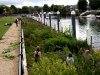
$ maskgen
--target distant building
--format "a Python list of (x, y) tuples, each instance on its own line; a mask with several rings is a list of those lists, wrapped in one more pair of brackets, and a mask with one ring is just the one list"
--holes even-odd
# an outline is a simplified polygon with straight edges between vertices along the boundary
[(68, 4), (66, 7), (65, 5), (66, 11), (70, 11), (70, 6)]
[(68, 5), (66, 6), (65, 6), (67, 11), (77, 10), (77, 8), (78, 10), (77, 5)]

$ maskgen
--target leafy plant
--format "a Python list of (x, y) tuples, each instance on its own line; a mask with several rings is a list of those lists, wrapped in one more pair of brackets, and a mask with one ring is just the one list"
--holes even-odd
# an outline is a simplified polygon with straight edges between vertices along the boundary
[(5, 50), (1, 53), (4, 54), (10, 52), (14, 49), (11, 48), (6, 48), (8, 49), (3, 49)]
[(18, 46), (19, 44), (19, 42), (16, 42), (12, 43), (11, 41), (10, 45), (13, 46)]
[(10, 54), (7, 55), (4, 55), (4, 58), (11, 60), (12, 60), (16, 57)]

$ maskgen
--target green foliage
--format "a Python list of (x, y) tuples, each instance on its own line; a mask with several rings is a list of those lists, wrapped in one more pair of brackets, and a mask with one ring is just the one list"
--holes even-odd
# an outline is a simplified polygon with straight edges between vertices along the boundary
[(12, 48), (6, 48), (8, 49), (3, 49), (5, 50), (1, 53), (4, 54), (12, 51)]
[(34, 11), (36, 11), (41, 12), (42, 8), (43, 7), (38, 6), (34, 6)]
[(100, 8), (100, 0), (89, 0), (89, 4), (91, 8), (95, 10), (96, 9)]
[(32, 74), (37, 75), (67, 75), (65, 74), (70, 75), (77, 75), (76, 68), (73, 66), (70, 67), (66, 66), (66, 62), (64, 62), (60, 59), (52, 59), (52, 57), (47, 58), (49, 57), (43, 57), (41, 61), (37, 63), (33, 62), (32, 67), (31, 69), (30, 67), (29, 75), (34, 75)]
[(50, 7), (46, 4), (44, 4), (43, 9), (44, 12), (49, 12), (50, 11)]
[(81, 48), (82, 46), (85, 47), (87, 46), (86, 42), (79, 40), (75, 40), (71, 35), (71, 34), (70, 30), (65, 29), (67, 30), (63, 33), (58, 32), (60, 33), (58, 33), (54, 31), (48, 27), (47, 26), (43, 26), (43, 25), (33, 20), (33, 23), (32, 20), (27, 18), (28, 19), (24, 19), (23, 21), (27, 21), (27, 24), (23, 24), (25, 38), (25, 42), (26, 46), (33, 46), (31, 45), (35, 46), (40, 45), (42, 50), (42, 51), (47, 52), (49, 52), (54, 51), (55, 47), (55, 46), (57, 43), (60, 44), (61, 47), (65, 47), (67, 46), (69, 50), (73, 53), (77, 53), (80, 46)]
[(100, 60), (100, 54), (99, 56), (100, 53), (98, 52), (91, 51), (91, 55), (92, 54), (94, 59), (95, 65), (94, 65), (90, 62), (89, 61), (85, 61), (82, 55), (78, 54), (77, 57), (77, 59), (75, 59), (76, 63), (75, 61), (75, 66), (77, 69), (77, 71), (78, 75), (81, 75), (79, 74), (84, 75), (99, 75), (100, 71), (100, 63), (98, 66), (99, 61), (100, 62), (99, 58)]
[(81, 11), (86, 11), (87, 5), (87, 0), (79, 0), (77, 4), (78, 5), (78, 9)]
[(60, 12), (60, 14), (66, 14), (67, 10), (66, 12), (66, 7), (64, 6), (59, 6), (59, 9), (58, 9)]
[(55, 45), (59, 43), (61, 47), (65, 47), (70, 41), (66, 38), (62, 37), (57, 37), (55, 38), (51, 38), (45, 41), (47, 42), (44, 42), (44, 52), (50, 52), (54, 51), (55, 47)]
[(11, 5), (10, 8), (9, 13), (12, 14), (16, 14), (17, 12), (17, 8), (13, 5)]
[(22, 9), (22, 13), (29, 14), (29, 7), (27, 6), (23, 6)]
[(11, 41), (10, 45), (14, 47), (19, 45), (19, 42), (16, 42), (12, 43)]
[(12, 60), (16, 57), (10, 54), (7, 55), (4, 55), (4, 58), (11, 60)]
[[(85, 49), (89, 48), (88, 47), (86, 40), (85, 41), (81, 40), (77, 40), (71, 36), (71, 32), (68, 30), (67, 29), (65, 33), (56, 32), (51, 29), (50, 28), (43, 25), (42, 24), (30, 19), (23, 19), (23, 21), (27, 21), (27, 24), (24, 24), (23, 22), (24, 35), (25, 35), (24, 39), (25, 37), (25, 43), (27, 59), (28, 64), (27, 64), (29, 75), (40, 75), (38, 74), (43, 75), (96, 75), (94, 74), (99, 75), (100, 71), (100, 67), (98, 66), (96, 66), (96, 69), (94, 66), (87, 64), (87, 62), (83, 60), (82, 56), (79, 53), (79, 48), (82, 47)], [(37, 45), (41, 46), (40, 47), (40, 51), (41, 49), (42, 55), (41, 60), (37, 63), (34, 62), (34, 58), (33, 53), (34, 52)], [(66, 65), (66, 58), (69, 52), (72, 52), (73, 54), (73, 58), (74, 56), (75, 63), (70, 67)], [(95, 60), (95, 64), (97, 64), (100, 60), (99, 60), (100, 58), (100, 54), (96, 53), (95, 52), (91, 50), (91, 54), (92, 54)], [(58, 42), (59, 43), (61, 47), (62, 47), (64, 51), (62, 52), (54, 52), (55, 46)]]

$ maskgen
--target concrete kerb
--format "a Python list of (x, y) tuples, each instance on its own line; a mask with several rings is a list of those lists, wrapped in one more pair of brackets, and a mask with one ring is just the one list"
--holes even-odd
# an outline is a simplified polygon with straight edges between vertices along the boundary
[(27, 61), (26, 56), (25, 47), (24, 43), (25, 45), (24, 40), (24, 35), (23, 30), (22, 28), (22, 34), (23, 42), (22, 46), (23, 48), (23, 61), (24, 71), (24, 75), (28, 75), (27, 64), (27, 62), (26, 59)]

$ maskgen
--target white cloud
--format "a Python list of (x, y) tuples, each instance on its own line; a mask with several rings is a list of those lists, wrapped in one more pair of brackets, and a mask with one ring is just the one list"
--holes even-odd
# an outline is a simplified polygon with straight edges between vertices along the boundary
[(49, 4), (47, 5), (51, 6), (51, 4), (64, 5), (73, 5), (77, 4), (78, 0), (69, 0), (71, 1), (67, 0), (0, 0), (0, 6), (2, 4), (7, 5), (11, 6), (9, 5), (15, 5), (16, 7), (29, 6), (35, 6), (35, 5), (39, 6), (43, 6), (45, 4)]

